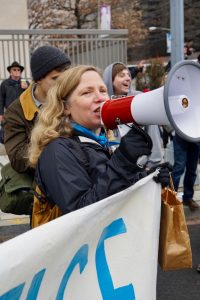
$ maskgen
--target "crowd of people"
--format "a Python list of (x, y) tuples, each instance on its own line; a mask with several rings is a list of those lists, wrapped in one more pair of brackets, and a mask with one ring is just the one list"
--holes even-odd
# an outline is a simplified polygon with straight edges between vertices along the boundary
[[(170, 169), (163, 161), (163, 148), (168, 144), (169, 140), (162, 144), (160, 128), (156, 125), (139, 127), (134, 124), (125, 124), (112, 131), (107, 129), (102, 126), (100, 110), (102, 103), (109, 98), (119, 98), (129, 95), (136, 95), (143, 92), (132, 89), (132, 79), (138, 72), (142, 72), (143, 68), (135, 70), (129, 68), (121, 62), (116, 62), (106, 67), (102, 74), (95, 66), (81, 65), (72, 67), (70, 57), (54, 46), (41, 46), (34, 51), (31, 57), (30, 67), (33, 81), (30, 83), (21, 79), (21, 74), (25, 68), (16, 61), (7, 67), (10, 77), (2, 82), (0, 88), (0, 121), (3, 121), (3, 140), (7, 154), (13, 168), (19, 173), (28, 172), (34, 179), (36, 186), (36, 194), (34, 198), (32, 220), (32, 227), (40, 225), (36, 217), (40, 210), (41, 199), (45, 199), (51, 207), (55, 207), (58, 212), (57, 216), (65, 214), (99, 201), (128, 187), (155, 170), (159, 165), (159, 172), (155, 181), (164, 187), (169, 185)], [(199, 154), (199, 145), (182, 139), (178, 134), (170, 136), (174, 144), (174, 162), (172, 173), (175, 189), (178, 190), (181, 176), (185, 171), (183, 200), (183, 204), (188, 206), (192, 211), (200, 208), (193, 198)], [(147, 157), (141, 163), (140, 157)]]

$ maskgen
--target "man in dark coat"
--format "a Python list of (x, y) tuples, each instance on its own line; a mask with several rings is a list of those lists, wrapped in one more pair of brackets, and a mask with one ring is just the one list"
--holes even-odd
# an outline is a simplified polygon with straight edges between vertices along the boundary
[(22, 81), (21, 76), (22, 71), (23, 73), (24, 67), (20, 65), (17, 61), (14, 61), (11, 65), (7, 67), (7, 69), (10, 74), (9, 78), (4, 80), (0, 86), (0, 122), (2, 126), (1, 125), (0, 132), (0, 143), (4, 143), (3, 123), (4, 119), (4, 115), (5, 111), (11, 103), (21, 95), (29, 85), (29, 83), (27, 80), (23, 80)]
[(11, 65), (7, 67), (7, 69), (10, 75), (8, 79), (6, 79), (1, 83), (0, 90), (0, 122), (3, 118), (5, 109), (16, 99), (20, 96), (23, 91), (28, 87), (29, 83), (28, 81), (25, 81), (21, 79), (21, 75), (24, 69), (24, 67), (20, 65), (17, 61), (14, 61)]

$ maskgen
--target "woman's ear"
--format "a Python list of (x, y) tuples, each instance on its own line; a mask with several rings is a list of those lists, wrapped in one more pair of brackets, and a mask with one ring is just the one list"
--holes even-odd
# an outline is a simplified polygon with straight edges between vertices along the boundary
[(71, 106), (69, 105), (70, 104), (65, 102), (64, 105), (65, 111), (66, 109), (69, 113), (71, 110)]
[(71, 111), (69, 103), (66, 103), (66, 101), (63, 101), (64, 105), (64, 112), (65, 116), (69, 116), (68, 117), (71, 115)]

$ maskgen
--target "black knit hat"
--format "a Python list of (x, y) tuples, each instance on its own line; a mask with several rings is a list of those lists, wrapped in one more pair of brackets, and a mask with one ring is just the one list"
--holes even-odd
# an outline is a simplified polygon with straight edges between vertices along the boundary
[(24, 67), (20, 65), (17, 61), (14, 61), (11, 65), (7, 67), (8, 72), (10, 72), (11, 68), (20, 68), (21, 72), (24, 70)]
[(49, 73), (62, 65), (66, 64), (70, 65), (71, 63), (70, 58), (58, 48), (52, 46), (46, 45), (40, 47), (36, 49), (32, 55), (30, 64), (33, 80), (36, 81), (44, 77)]

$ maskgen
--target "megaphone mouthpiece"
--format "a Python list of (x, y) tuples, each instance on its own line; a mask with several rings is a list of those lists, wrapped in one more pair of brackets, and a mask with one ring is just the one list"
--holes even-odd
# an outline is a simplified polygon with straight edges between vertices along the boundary
[(126, 97), (120, 98), (113, 100), (108, 100), (104, 102), (102, 107), (101, 110), (101, 115), (103, 122), (104, 125), (109, 129), (113, 129), (117, 128), (117, 125), (122, 124), (134, 122), (134, 121), (130, 108), (132, 100), (135, 96), (130, 96)]

